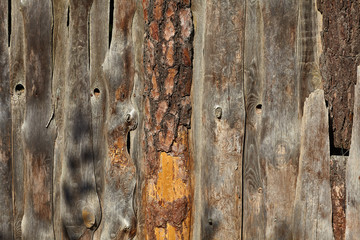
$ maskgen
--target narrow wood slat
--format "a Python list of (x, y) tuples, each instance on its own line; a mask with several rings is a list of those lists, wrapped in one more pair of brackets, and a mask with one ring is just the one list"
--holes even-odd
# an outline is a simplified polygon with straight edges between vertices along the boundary
[(316, 90), (307, 98), (305, 102), (301, 128), (301, 143), (299, 165), (299, 172), (297, 180), (295, 203), (293, 218), (293, 239), (333, 239), (332, 220), (332, 210), (330, 180), (330, 152), (328, 126), (328, 112), (325, 103), (324, 94), (323, 90)]
[(8, 23), (8, 15), (12, 14), (8, 12), (8, 1), (1, 1), (0, 4), (0, 180), (1, 184), (0, 189), (0, 211), (1, 215), (0, 220), (0, 239), (11, 239), (13, 236), (13, 227), (14, 223), (13, 218), (12, 183), (12, 176), (11, 139), (11, 105), (10, 90), (9, 65), (8, 32), (9, 34)]
[(351, 145), (350, 152), (346, 167), (346, 221), (345, 240), (353, 240), (357, 239), (360, 235), (360, 169), (360, 163), (359, 159), (360, 153), (360, 117), (359, 119), (360, 111), (360, 66), (358, 66), (357, 71), (357, 82), (355, 86), (354, 118), (352, 132)]

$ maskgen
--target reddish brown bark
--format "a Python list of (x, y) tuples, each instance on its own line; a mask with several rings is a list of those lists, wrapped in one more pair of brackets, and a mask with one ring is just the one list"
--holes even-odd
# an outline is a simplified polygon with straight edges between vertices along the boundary
[(191, 200), (190, 163), (188, 134), (189, 134), (191, 111), (190, 96), (192, 73), (192, 35), (193, 27), (189, 1), (143, 0), (145, 24), (145, 47), (144, 52), (145, 74), (145, 110), (144, 137), (143, 142), (146, 180), (142, 195), (145, 218), (145, 239), (164, 239), (164, 237), (172, 239), (176, 236), (180, 239), (190, 239)]

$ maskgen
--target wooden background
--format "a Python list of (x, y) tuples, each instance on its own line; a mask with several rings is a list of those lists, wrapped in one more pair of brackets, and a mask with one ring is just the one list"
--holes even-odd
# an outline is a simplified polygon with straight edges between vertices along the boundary
[(354, 0), (116, 0), (0, 0), (0, 239), (136, 239), (201, 240), (228, 239), (360, 239), (360, 85), (360, 67), (360, 1)]

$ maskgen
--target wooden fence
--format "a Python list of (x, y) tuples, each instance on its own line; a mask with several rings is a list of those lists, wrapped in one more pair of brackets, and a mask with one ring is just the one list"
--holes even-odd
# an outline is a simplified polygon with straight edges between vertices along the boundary
[(223, 239), (360, 239), (360, 69), (355, 69), (360, 63), (360, 2), (356, 0), (285, 0), (34, 0), (0, 0), (0, 239), (137, 239), (200, 240)]

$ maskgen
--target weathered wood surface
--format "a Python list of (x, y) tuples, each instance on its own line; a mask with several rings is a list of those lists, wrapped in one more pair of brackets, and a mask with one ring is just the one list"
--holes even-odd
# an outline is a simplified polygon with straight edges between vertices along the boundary
[(328, 113), (325, 104), (324, 94), (323, 90), (316, 90), (307, 98), (305, 102), (301, 128), (301, 142), (299, 164), (299, 172), (297, 180), (295, 203), (293, 217), (293, 239), (333, 239), (333, 234), (331, 221), (332, 217), (330, 179), (330, 149), (328, 131)]
[(242, 163), (244, 136), (245, 116), (243, 89), (243, 46), (245, 7), (245, 1), (214, 1), (195, 1), (194, 11), (196, 18), (196, 33), (199, 29), (199, 34), (195, 36), (194, 81), (193, 93), (200, 96), (194, 96), (192, 103), (194, 107), (193, 118), (194, 125), (198, 129), (192, 130), (192, 142), (194, 146), (193, 152), (196, 157), (195, 180), (198, 193), (195, 197), (195, 217), (193, 239), (241, 239), (242, 199)]
[(21, 130), (22, 134), (24, 157), (24, 191), (24, 214), (21, 225), (22, 239), (54, 239), (52, 215), (53, 211), (52, 198), (52, 186), (53, 154), (55, 131), (54, 125), (49, 125), (49, 121), (52, 117), (53, 112), (51, 84), (52, 78), (52, 36), (51, 32), (52, 24), (52, 2), (41, 3), (40, 1), (21, 1), (20, 5), (23, 18), (24, 30), (24, 63), (25, 69), (24, 73), (25, 79), (25, 98), (26, 104), (25, 108), (24, 121)]
[(360, 163), (359, 159), (360, 153), (360, 117), (359, 119), (360, 111), (360, 66), (358, 66), (357, 71), (357, 82), (355, 86), (354, 119), (354, 124), (352, 130), (352, 135), (350, 153), (347, 163), (346, 172), (346, 224), (345, 239), (348, 240), (358, 239), (360, 235), (360, 169)]
[(103, 179), (100, 185), (103, 189), (101, 197), (102, 201), (102, 225), (100, 228), (101, 233), (99, 239), (129, 239), (133, 238), (136, 232), (136, 218), (133, 206), (133, 199), (135, 191), (136, 181), (136, 170), (133, 160), (130, 158), (127, 147), (127, 142), (128, 132), (135, 129), (137, 125), (137, 113), (131, 103), (131, 96), (134, 83), (134, 53), (132, 41), (132, 22), (136, 8), (136, 1), (128, 0), (115, 0), (114, 5), (114, 19), (113, 23), (111, 44), (103, 65), (107, 95), (107, 118), (106, 122), (107, 134), (107, 156), (104, 160), (103, 167)]
[[(354, 63), (358, 62), (358, 28), (356, 11), (360, 5), (354, 0), (342, 2), (309, 0), (271, 1), (249, 0), (236, 1), (204, 0), (63, 0), (49, 1), (12, 0), (0, 2), (0, 177), (1, 181), (0, 192), (0, 239), (11, 239), (252, 239), (333, 239), (343, 239), (345, 226), (347, 239), (356, 239), (359, 223), (357, 161), (357, 124), (355, 120), (351, 155), (345, 184), (341, 174), (330, 179), (330, 146), (345, 147), (349, 145), (351, 119), (358, 109), (352, 112)], [(328, 124), (323, 92), (324, 87), (334, 125)], [(344, 189), (348, 187), (346, 224), (344, 201)], [(331, 219), (331, 200), (335, 210)], [(340, 76), (349, 79), (341, 83)]]
[(0, 4), (0, 183), (0, 211), (1, 215), (0, 220), (0, 239), (11, 239), (13, 235), (13, 227), (14, 223), (13, 218), (12, 181), (12, 170), (11, 143), (11, 99), (9, 94), (10, 90), (9, 61), (9, 51), (8, 46), (9, 42), (8, 27), (8, 15), (12, 14), (8, 12), (8, 1), (1, 1)]
[(64, 227), (63, 237), (67, 236), (71, 239), (78, 239), (83, 236), (88, 239), (87, 235), (91, 234), (91, 231), (95, 230), (100, 221), (101, 216), (99, 199), (97, 193), (95, 179), (94, 158), (92, 142), (91, 110), (90, 97), (89, 58), (89, 33), (88, 24), (89, 14), (93, 1), (82, 0), (80, 1), (70, 1), (69, 26), (69, 36), (66, 51), (66, 59), (67, 59), (65, 79), (64, 114), (64, 118), (63, 129), (64, 133), (62, 170), (60, 183), (61, 185), (61, 220)]

